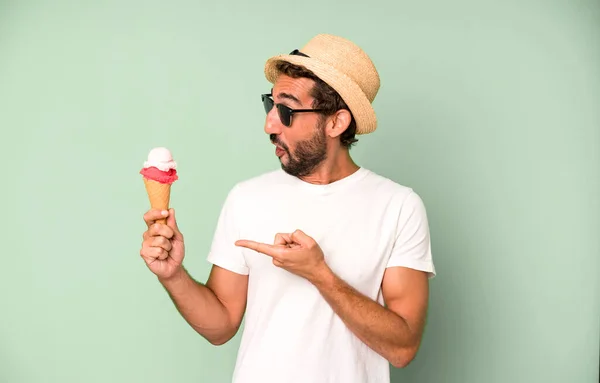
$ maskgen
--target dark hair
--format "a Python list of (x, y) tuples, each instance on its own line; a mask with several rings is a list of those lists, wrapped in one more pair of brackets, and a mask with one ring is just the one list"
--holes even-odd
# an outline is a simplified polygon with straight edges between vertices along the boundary
[(308, 78), (314, 80), (315, 84), (312, 89), (310, 94), (314, 99), (312, 108), (324, 109), (322, 120), (325, 116), (329, 116), (341, 109), (349, 110), (351, 117), (351, 121), (347, 129), (341, 134), (340, 139), (342, 146), (349, 148), (359, 140), (355, 138), (356, 132), (356, 122), (349, 108), (340, 95), (330, 86), (306, 68), (282, 61), (277, 64), (276, 69), (283, 74), (293, 78)]

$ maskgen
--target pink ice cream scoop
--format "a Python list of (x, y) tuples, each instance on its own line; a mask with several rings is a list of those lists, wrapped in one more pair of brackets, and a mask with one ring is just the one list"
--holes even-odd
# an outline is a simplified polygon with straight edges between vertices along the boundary
[(154, 181), (165, 184), (171, 184), (178, 179), (177, 171), (176, 169), (177, 165), (172, 156), (171, 152), (167, 148), (159, 147), (151, 150), (148, 156), (148, 158), (140, 172), (145, 178)]

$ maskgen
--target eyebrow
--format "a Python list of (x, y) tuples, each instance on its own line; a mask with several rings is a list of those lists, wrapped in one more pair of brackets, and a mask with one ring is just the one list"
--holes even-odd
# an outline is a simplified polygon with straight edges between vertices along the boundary
[(287, 99), (292, 101), (296, 103), (297, 105), (302, 106), (302, 104), (298, 98), (291, 94), (282, 92), (278, 94), (278, 97), (283, 99)]

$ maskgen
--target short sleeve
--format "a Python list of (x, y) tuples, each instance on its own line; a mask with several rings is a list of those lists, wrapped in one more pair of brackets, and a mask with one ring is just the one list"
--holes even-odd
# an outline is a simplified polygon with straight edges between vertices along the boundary
[(432, 257), (430, 235), (428, 220), (425, 207), (421, 198), (412, 190), (402, 203), (399, 214), (395, 240), (387, 266), (392, 267), (401, 266), (427, 272), (430, 278), (436, 275)]
[(237, 207), (238, 199), (237, 195), (238, 189), (236, 185), (229, 193), (222, 207), (213, 238), (207, 261), (215, 265), (239, 274), (248, 275), (249, 269), (244, 258), (241, 247), (235, 246), (235, 242), (239, 237), (240, 230), (238, 225), (239, 217), (239, 210)]

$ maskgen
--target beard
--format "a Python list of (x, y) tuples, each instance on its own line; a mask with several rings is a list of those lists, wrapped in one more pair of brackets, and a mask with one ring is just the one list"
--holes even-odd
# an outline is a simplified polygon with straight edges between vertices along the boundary
[(326, 151), (327, 147), (326, 144), (325, 121), (320, 121), (313, 136), (309, 140), (300, 141), (296, 146), (294, 153), (290, 151), (287, 145), (280, 141), (276, 135), (272, 134), (270, 136), (271, 142), (281, 147), (287, 153), (287, 163), (280, 159), (281, 163), (281, 168), (287, 173), (293, 176), (300, 177), (306, 176), (310, 174), (327, 158)]

